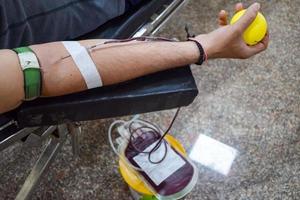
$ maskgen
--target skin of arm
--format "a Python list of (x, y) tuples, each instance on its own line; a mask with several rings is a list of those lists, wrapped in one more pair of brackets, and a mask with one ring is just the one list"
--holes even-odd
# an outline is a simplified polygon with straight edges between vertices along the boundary
[[(124, 44), (110, 44), (93, 51), (91, 56), (102, 78), (103, 85), (110, 85), (132, 79), (146, 74), (150, 74), (159, 71), (196, 62), (199, 55), (199, 51), (196, 45), (191, 42), (131, 42)], [(47, 97), (63, 95), (82, 91), (87, 89), (83, 78), (71, 57), (62, 60), (61, 57), (69, 55), (61, 42), (54, 42), (43, 44), (30, 46), (38, 58), (41, 67), (42, 79), (42, 96)], [(0, 63), (0, 78), (1, 82), (0, 87), (0, 113), (10, 110), (20, 105), (24, 96), (23, 74), (16, 53), (10, 50), (0, 50), (0, 59), (5, 61)], [(96, 44), (104, 40), (86, 40), (79, 42), (85, 46)]]
[[(152, 73), (173, 67), (180, 66), (190, 63), (196, 62), (199, 53), (197, 48), (192, 42), (130, 42), (125, 44), (114, 44), (106, 45), (98, 49), (91, 52), (90, 54), (101, 76), (104, 85), (109, 85), (129, 80), (143, 75)], [(42, 67), (43, 81), (42, 96), (57, 96), (82, 91), (87, 89), (83, 79), (71, 56), (58, 62), (57, 60), (61, 59), (61, 55), (68, 55), (68, 53), (60, 41), (48, 44), (31, 46), (40, 60), (40, 63)], [(99, 40), (85, 41), (80, 41), (81, 45), (86, 46), (95, 44), (100, 42)], [(49, 55), (53, 55), (51, 59), (48, 59)]]
[[(145, 42), (135, 42), (107, 44), (92, 52), (91, 56), (101, 76), (104, 85), (110, 85), (132, 79), (141, 76), (176, 67), (194, 63), (199, 59), (199, 51), (195, 43), (190, 41), (182, 42), (169, 42), (165, 41)], [(29, 46), (37, 55), (41, 67), (42, 79), (42, 96), (46, 97), (63, 95), (82, 91), (87, 89), (84, 81), (79, 71), (71, 57), (64, 59), (60, 59), (69, 54), (61, 42), (49, 43)], [(248, 58), (266, 49), (268, 44), (268, 36), (261, 42), (254, 46), (247, 46), (242, 39), (242, 34), (255, 18), (260, 7), (256, 2), (248, 8), (244, 16), (235, 25), (227, 25), (227, 14), (221, 11), (219, 18), (221, 27), (210, 33), (199, 35), (195, 37), (202, 45), (209, 58)], [(23, 73), (21, 69), (17, 55), (11, 50), (0, 50), (0, 113), (6, 112), (15, 108), (21, 104), (24, 97), (24, 92)], [(82, 46), (87, 46), (99, 43), (104, 40), (85, 40), (80, 42)], [(236, 11), (242, 9), (242, 5), (236, 5)]]
[(23, 84), (24, 84), (23, 75), (19, 62), (17, 55), (11, 50), (0, 50), (0, 85), (0, 113), (2, 113), (17, 107), (18, 106), (23, 102), (21, 101), (24, 97), (24, 93)]

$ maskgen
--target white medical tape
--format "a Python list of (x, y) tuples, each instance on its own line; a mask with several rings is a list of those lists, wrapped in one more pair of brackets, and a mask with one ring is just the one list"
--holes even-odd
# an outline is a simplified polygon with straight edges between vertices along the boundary
[(79, 42), (73, 41), (63, 41), (62, 43), (69, 53), (77, 66), (80, 72), (84, 79), (88, 89), (99, 87), (103, 85), (100, 75), (95, 64), (94, 63), (85, 47), (81, 46)]

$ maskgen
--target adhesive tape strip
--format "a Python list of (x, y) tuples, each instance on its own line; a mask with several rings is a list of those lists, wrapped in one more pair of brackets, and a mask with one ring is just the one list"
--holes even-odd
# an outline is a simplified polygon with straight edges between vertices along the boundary
[(99, 73), (95, 64), (94, 63), (85, 47), (81, 46), (79, 42), (73, 41), (62, 41), (63, 44), (69, 53), (80, 71), (80, 72), (84, 79), (88, 89), (97, 88), (95, 87), (100, 87), (103, 85), (100, 74)]

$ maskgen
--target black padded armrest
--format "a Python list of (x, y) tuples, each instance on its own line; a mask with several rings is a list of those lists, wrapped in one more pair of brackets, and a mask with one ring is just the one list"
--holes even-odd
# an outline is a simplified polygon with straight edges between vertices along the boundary
[[(181, 106), (185, 106), (191, 103), (197, 95), (198, 91), (191, 72), (189, 66), (179, 68), (157, 73), (124, 83), (117, 85), (95, 89), (75, 94), (52, 98), (41, 98), (31, 102), (24, 103), (17, 109), (11, 112), (0, 115), (0, 128), (6, 121), (16, 120), (20, 127), (37, 126), (58, 124), (68, 121), (79, 121), (88, 120), (147, 112), (168, 109)], [(157, 10), (163, 9), (164, 5), (173, 1), (171, 0), (153, 0), (151, 1), (146, 1), (137, 8), (119, 17), (108, 22), (94, 31), (86, 35), (81, 37), (81, 39), (94, 38), (126, 38), (133, 35)]]
[(0, 115), (0, 128), (2, 124), (3, 125), (7, 123), (11, 120), (13, 119), (5, 115)]
[(111, 117), (147, 112), (160, 110), (189, 105), (197, 95), (198, 91), (189, 67), (187, 66), (154, 74), (136, 79), (122, 84), (99, 88), (94, 89), (75, 94), (52, 98), (43, 98), (30, 102), (24, 103), (17, 112), (18, 123), (22, 126), (29, 126), (57, 124), (70, 121), (77, 121), (90, 120)]

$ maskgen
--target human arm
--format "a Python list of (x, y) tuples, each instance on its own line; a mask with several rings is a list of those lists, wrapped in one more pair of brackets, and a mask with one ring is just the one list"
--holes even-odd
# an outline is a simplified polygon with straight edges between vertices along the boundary
[[(97, 67), (101, 75), (104, 85), (108, 85), (118, 83), (148, 74), (188, 64), (195, 63), (199, 57), (199, 51), (194, 42), (169, 42), (161, 41), (159, 42), (130, 42), (122, 44), (109, 44), (99, 50), (92, 52), (91, 56)], [(61, 42), (56, 42), (30, 46), (38, 58), (41, 66), (42, 78), (42, 96), (57, 96), (82, 91), (87, 88), (81, 75), (71, 57), (62, 60), (60, 59), (68, 54)], [(267, 45), (267, 38), (256, 46), (250, 47), (245, 44), (242, 39), (242, 32), (254, 19), (259, 8), (252, 5), (241, 19), (241, 22), (234, 25), (226, 25), (208, 34), (199, 35), (195, 39), (201, 43), (209, 58), (247, 58), (265, 49)], [(0, 89), (0, 114), (19, 106), (24, 98), (23, 81), (23, 75), (19, 64), (17, 55), (12, 50), (0, 50)], [(79, 42), (84, 46), (88, 46), (104, 40), (87, 40)]]
[[(196, 62), (199, 53), (197, 47), (191, 42), (131, 42), (124, 44), (113, 44), (100, 50), (96, 50), (91, 53), (91, 57), (95, 63), (100, 74), (104, 85), (108, 85), (117, 83), (132, 79), (143, 75), (152, 73), (173, 67)], [(71, 57), (61, 60), (61, 58), (68, 55), (68, 53), (60, 41), (52, 43), (30, 46), (39, 59), (42, 75), (42, 91), (41, 95), (45, 97), (56, 96), (73, 93), (86, 90), (87, 87), (78, 69), (74, 63)], [(6, 60), (0, 72), (1, 83), (0, 94), (1, 99), (0, 108), (0, 112), (9, 110), (19, 105), (24, 98), (23, 83), (23, 75), (19, 65), (17, 56), (12, 50), (1, 50), (0, 55), (0, 60)], [(79, 42), (85, 46), (95, 44), (102, 40), (88, 40)]]

